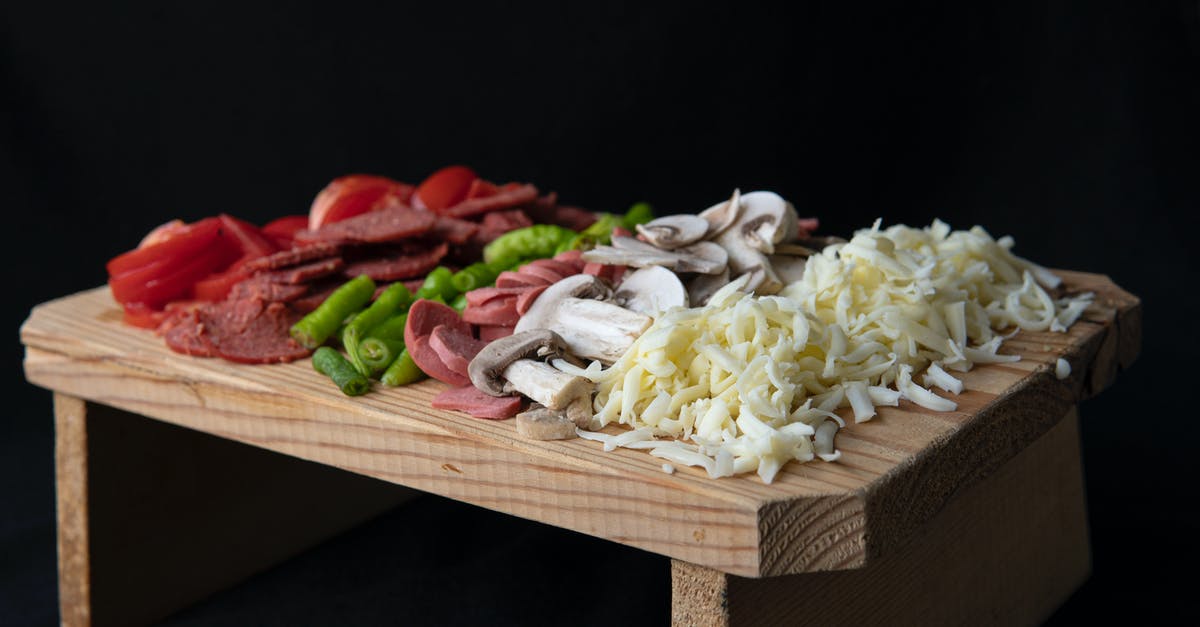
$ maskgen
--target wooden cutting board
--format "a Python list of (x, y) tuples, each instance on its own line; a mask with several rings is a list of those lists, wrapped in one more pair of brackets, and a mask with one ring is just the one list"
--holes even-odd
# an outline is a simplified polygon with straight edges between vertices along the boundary
[[(433, 380), (402, 388), (382, 387), (363, 397), (345, 397), (307, 362), (253, 367), (175, 354), (152, 332), (126, 326), (106, 287), (37, 305), (21, 329), (27, 380), (46, 388), (234, 440), (618, 542), (732, 574), (756, 577), (859, 567), (897, 547), (960, 490), (979, 481), (1048, 430), (1078, 402), (1103, 390), (1136, 356), (1140, 346), (1141, 302), (1102, 275), (1060, 271), (1069, 292), (1095, 291), (1096, 301), (1067, 333), (1018, 333), (1001, 350), (1023, 356), (1018, 363), (981, 366), (962, 376), (964, 387), (956, 411), (938, 414), (904, 401), (896, 408), (883, 407), (871, 422), (849, 425), (838, 434), (839, 462), (789, 463), (769, 486), (753, 475), (712, 480), (699, 468), (679, 468), (673, 475), (662, 472), (662, 460), (632, 449), (605, 453), (599, 443), (581, 440), (530, 443), (517, 436), (512, 421), (490, 421), (430, 408), (430, 399), (446, 386)], [(1053, 367), (1060, 356), (1071, 364), (1071, 376), (1059, 381)]]

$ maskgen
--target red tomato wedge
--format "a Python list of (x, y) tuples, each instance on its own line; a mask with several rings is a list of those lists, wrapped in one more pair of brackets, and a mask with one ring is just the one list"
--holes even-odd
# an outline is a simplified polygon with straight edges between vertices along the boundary
[(407, 206), (413, 194), (413, 187), (386, 177), (360, 174), (341, 177), (331, 181), (315, 198), (310, 209), (307, 228), (314, 231), (324, 224), (335, 222), (370, 211), (398, 204)]
[(472, 182), (467, 192), (465, 199), (474, 199), (492, 196), (499, 192), (500, 188), (494, 184), (482, 178), (478, 178)]
[(473, 182), (480, 177), (467, 166), (453, 165), (438, 170), (425, 179), (416, 189), (414, 196), (414, 206), (435, 211), (440, 211), (452, 206), (466, 199)]
[(134, 270), (145, 267), (155, 262), (161, 262), (168, 259), (185, 260), (189, 257), (210, 246), (219, 239), (222, 224), (218, 218), (213, 217), (198, 221), (179, 230), (160, 242), (132, 250), (115, 257), (105, 265), (110, 277), (116, 277)]
[(249, 277), (251, 275), (243, 269), (243, 263), (253, 257), (243, 257), (222, 272), (215, 273), (197, 281), (194, 285), (192, 291), (193, 298), (200, 301), (217, 302), (224, 300), (233, 286)]
[(185, 257), (165, 258), (143, 268), (110, 278), (109, 284), (115, 299), (122, 304), (140, 303), (153, 309), (160, 309), (169, 302), (188, 296), (196, 282), (226, 267), (239, 256), (239, 251), (219, 244), (211, 246), (196, 254)]
[(155, 329), (162, 323), (166, 316), (164, 311), (152, 309), (141, 303), (130, 303), (123, 305), (123, 319), (124, 323), (132, 326), (143, 328)]
[(258, 228), (252, 224), (226, 214), (220, 214), (218, 218), (222, 225), (221, 236), (229, 242), (240, 249), (245, 257), (255, 258), (277, 252), (278, 248), (271, 240), (264, 236)]

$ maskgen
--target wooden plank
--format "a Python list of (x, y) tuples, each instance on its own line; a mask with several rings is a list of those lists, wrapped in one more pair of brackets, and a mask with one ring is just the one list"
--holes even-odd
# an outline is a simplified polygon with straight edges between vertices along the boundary
[[(980, 367), (962, 377), (966, 389), (955, 412), (934, 413), (905, 402), (898, 408), (881, 408), (875, 420), (843, 429), (836, 443), (844, 454), (838, 463), (789, 464), (769, 486), (753, 476), (711, 480), (699, 469), (681, 468), (672, 476), (660, 472), (661, 461), (639, 450), (602, 451), (597, 443), (578, 440), (542, 443), (521, 440), (510, 421), (484, 421), (430, 408), (429, 400), (444, 387), (433, 381), (398, 389), (381, 389), (363, 397), (346, 398), (305, 363), (247, 366), (174, 354), (152, 333), (121, 325), (119, 311), (104, 288), (38, 306), (22, 329), (28, 379), (36, 384), (232, 439), (619, 542), (735, 574), (761, 576), (856, 567), (896, 546), (941, 508), (955, 491), (986, 476), (1051, 427), (1068, 407), (1099, 390), (1134, 356), (1140, 331), (1140, 302), (1101, 276), (1064, 272), (1069, 289), (1096, 291), (1098, 301), (1068, 333), (1019, 333), (1007, 346), (1024, 357), (1021, 362)], [(1073, 374), (1063, 382), (1053, 377), (1053, 366), (1059, 356), (1071, 362)]]
[(409, 499), (414, 491), (229, 441), (55, 393), (59, 503), (60, 605), (64, 625), (145, 625)]
[(991, 625), (1033, 625), (1045, 620), (1086, 578), (1091, 569), (1078, 436), (1078, 413), (1072, 408), (1067, 417), (984, 481), (962, 492), (899, 549), (856, 570), (808, 573), (764, 579), (749, 579), (674, 560), (672, 566), (672, 624), (694, 626), (812, 624), (827, 625), (929, 625), (952, 624)]

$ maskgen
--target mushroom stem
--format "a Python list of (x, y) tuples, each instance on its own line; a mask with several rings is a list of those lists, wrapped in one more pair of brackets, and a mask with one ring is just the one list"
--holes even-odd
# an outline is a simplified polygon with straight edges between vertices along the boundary
[(513, 362), (503, 370), (502, 375), (514, 390), (553, 410), (563, 410), (580, 398), (590, 399), (594, 385), (585, 378), (564, 373), (545, 363), (529, 359), (522, 359)]
[(560, 335), (567, 347), (568, 352), (587, 359), (595, 359), (605, 363), (612, 363), (618, 360), (632, 344), (653, 323), (650, 317), (610, 303), (588, 299), (566, 298), (561, 301), (555, 315), (547, 321), (546, 327)]

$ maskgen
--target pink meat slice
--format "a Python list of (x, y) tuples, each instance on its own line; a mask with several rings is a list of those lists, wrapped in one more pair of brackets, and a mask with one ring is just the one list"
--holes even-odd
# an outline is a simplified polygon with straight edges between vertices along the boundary
[(444, 325), (469, 335), (471, 331), (470, 325), (463, 321), (454, 309), (438, 302), (425, 299), (419, 299), (410, 307), (404, 333), (406, 345), (412, 346), (419, 337), (428, 337), (437, 326)]
[(474, 417), (488, 419), (502, 419), (511, 418), (521, 411), (524, 402), (521, 396), (494, 397), (486, 394), (470, 385), (444, 390), (431, 401), (434, 408), (462, 411)]
[(527, 286), (520, 286), (516, 287), (485, 287), (476, 289), (466, 293), (465, 297), (468, 305), (479, 306), (495, 298), (510, 296), (519, 296), (530, 288)]
[(815, 217), (809, 218), (800, 218), (798, 221), (798, 225), (800, 232), (800, 236), (803, 237), (817, 231), (819, 227), (819, 219)]
[(462, 319), (466, 322), (478, 325), (509, 326), (515, 326), (520, 318), (516, 308), (517, 296), (506, 296), (493, 299), (480, 306), (468, 306), (464, 309)]
[(443, 362), (438, 354), (430, 345), (430, 335), (423, 335), (410, 342), (406, 341), (406, 346), (414, 362), (420, 369), (431, 377), (448, 384), (455, 386), (471, 385), (469, 378), (451, 369)]
[(569, 264), (575, 269), (575, 274), (581, 273), (585, 263), (582, 259), (582, 251), (578, 250), (569, 250), (558, 254), (553, 258), (557, 261)]
[(522, 316), (527, 313), (540, 294), (546, 290), (549, 286), (537, 286), (539, 287), (529, 288), (525, 292), (518, 296), (516, 303), (516, 310), (518, 314)]
[(530, 184), (525, 184), (513, 189), (501, 191), (491, 196), (465, 200), (440, 212), (443, 215), (458, 218), (465, 218), (495, 211), (520, 207), (537, 199), (538, 191), (536, 187)]
[(580, 273), (580, 269), (573, 264), (555, 259), (539, 259), (534, 261), (530, 262), (529, 266), (534, 266), (547, 269), (565, 277)]
[(499, 274), (495, 283), (496, 287), (526, 287), (543, 286), (551, 284), (551, 282), (543, 278), (513, 271), (504, 271)]
[(439, 356), (443, 364), (457, 373), (469, 378), (468, 366), (473, 358), (488, 344), (444, 324), (435, 328), (429, 339), (429, 345)]
[(343, 274), (348, 277), (366, 275), (376, 281), (391, 281), (407, 279), (426, 274), (435, 268), (446, 255), (448, 251), (448, 244), (443, 242), (418, 251), (395, 257), (389, 257), (357, 261), (348, 265), (344, 270)]
[(510, 326), (488, 325), (478, 325), (478, 336), (481, 341), (489, 343), (498, 339), (510, 336), (514, 333), (516, 327)]
[(534, 277), (540, 278), (552, 284), (566, 277), (561, 274), (544, 266), (539, 266), (531, 263), (525, 265), (518, 269), (518, 273)]
[(374, 211), (370, 211), (338, 222), (326, 224), (316, 231), (298, 231), (295, 237), (297, 241), (346, 242), (361, 242), (374, 243), (391, 242), (422, 235), (433, 229), (437, 221), (437, 215), (430, 212), (399, 206)]

